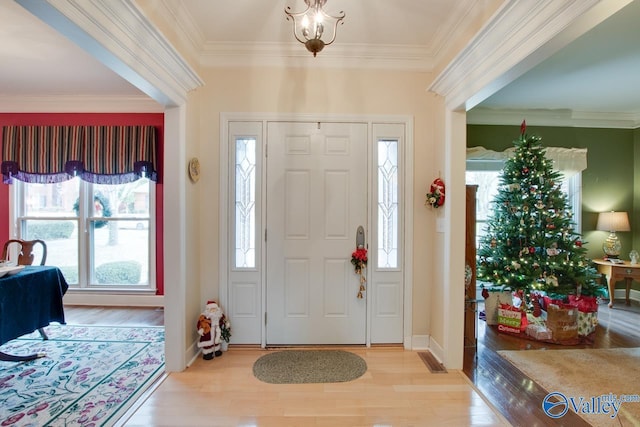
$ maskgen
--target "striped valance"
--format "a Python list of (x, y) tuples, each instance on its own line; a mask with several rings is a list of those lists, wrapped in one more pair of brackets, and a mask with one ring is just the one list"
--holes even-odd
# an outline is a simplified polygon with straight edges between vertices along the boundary
[(4, 126), (2, 138), (2, 172), (5, 183), (10, 183), (12, 179), (33, 183), (50, 183), (61, 182), (77, 176), (86, 181), (103, 184), (120, 184), (134, 181), (143, 176), (157, 182), (157, 139), (155, 126)]

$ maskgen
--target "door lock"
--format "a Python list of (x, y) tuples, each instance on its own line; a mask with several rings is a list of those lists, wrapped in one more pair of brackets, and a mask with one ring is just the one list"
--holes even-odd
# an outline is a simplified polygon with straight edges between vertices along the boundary
[(361, 249), (361, 248), (365, 248), (365, 235), (363, 226), (358, 226), (356, 234), (356, 248)]

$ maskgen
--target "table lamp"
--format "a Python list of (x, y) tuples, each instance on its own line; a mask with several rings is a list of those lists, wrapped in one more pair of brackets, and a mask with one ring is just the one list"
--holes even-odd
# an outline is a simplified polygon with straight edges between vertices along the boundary
[(603, 243), (603, 250), (607, 258), (618, 258), (620, 255), (622, 246), (616, 234), (617, 231), (630, 231), (630, 225), (627, 213), (625, 212), (612, 212), (604, 212), (599, 214), (598, 217), (596, 229), (603, 231), (609, 231), (609, 235)]

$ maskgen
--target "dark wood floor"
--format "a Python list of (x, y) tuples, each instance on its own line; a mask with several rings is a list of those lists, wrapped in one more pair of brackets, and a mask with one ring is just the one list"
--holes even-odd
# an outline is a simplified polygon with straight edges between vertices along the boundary
[(473, 349), (467, 349), (465, 355), (464, 372), (492, 404), (496, 406), (509, 422), (516, 426), (563, 426), (578, 427), (591, 425), (571, 411), (559, 420), (550, 419), (542, 410), (541, 404), (548, 392), (539, 386), (498, 354), (498, 350), (562, 349), (577, 348), (621, 348), (640, 347), (640, 305), (625, 306), (624, 301), (616, 301), (614, 308), (610, 310), (606, 303), (599, 305), (598, 318), (599, 323), (593, 338), (593, 343), (573, 346), (563, 346), (532, 341), (500, 333), (492, 326), (487, 326), (484, 321), (478, 321), (478, 339), (477, 352)]
[[(557, 349), (580, 348), (619, 348), (640, 347), (640, 305), (625, 306), (623, 301), (616, 301), (616, 306), (610, 310), (605, 303), (600, 305), (598, 316), (599, 322), (592, 344), (583, 344), (575, 346), (562, 346), (532, 341), (498, 333), (494, 327), (486, 326), (484, 321), (478, 321), (478, 344), (476, 349), (466, 349), (464, 371), (478, 389), (503, 415), (512, 425), (529, 427), (544, 426), (568, 426), (573, 427), (590, 426), (581, 418), (571, 411), (560, 420), (554, 420), (546, 416), (541, 408), (542, 401), (548, 392), (540, 387), (499, 355), (497, 350), (523, 350), (553, 348)], [(162, 309), (152, 308), (121, 308), (65, 306), (65, 315), (68, 324), (84, 324), (142, 326), (164, 326), (164, 314)]]

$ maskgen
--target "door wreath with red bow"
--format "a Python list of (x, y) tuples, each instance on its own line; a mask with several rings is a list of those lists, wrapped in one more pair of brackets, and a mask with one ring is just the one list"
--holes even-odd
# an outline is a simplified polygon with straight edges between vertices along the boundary
[(426, 195), (426, 199), (425, 204), (437, 208), (443, 205), (445, 200), (445, 184), (441, 178), (436, 178), (432, 183), (430, 187), (430, 191)]

